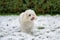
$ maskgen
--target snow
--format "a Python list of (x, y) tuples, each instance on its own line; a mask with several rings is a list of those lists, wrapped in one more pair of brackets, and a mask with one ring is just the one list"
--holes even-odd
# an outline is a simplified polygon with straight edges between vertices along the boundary
[[(33, 30), (33, 35), (28, 34), (21, 32), (20, 31), (19, 17), (20, 16), (16, 16), (12, 15), (13, 16), (0, 16), (0, 40), (60, 40), (60, 15), (50, 16), (52, 15), (42, 15), (38, 16), (37, 20), (35, 20), (35, 26)], [(43, 28), (42, 29), (42, 27), (43, 27)]]

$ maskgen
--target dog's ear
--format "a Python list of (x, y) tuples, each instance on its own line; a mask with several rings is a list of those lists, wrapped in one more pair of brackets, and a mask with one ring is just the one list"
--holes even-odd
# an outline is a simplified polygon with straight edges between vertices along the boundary
[(25, 22), (27, 21), (27, 15), (24, 11), (22, 18), (22, 21)]
[(26, 10), (24, 13), (25, 18), (26, 16), (27, 18), (28, 13)]

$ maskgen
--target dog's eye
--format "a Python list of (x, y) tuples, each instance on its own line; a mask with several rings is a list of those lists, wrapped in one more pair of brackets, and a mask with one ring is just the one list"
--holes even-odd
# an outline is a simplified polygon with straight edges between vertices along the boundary
[(31, 16), (31, 14), (28, 15)]

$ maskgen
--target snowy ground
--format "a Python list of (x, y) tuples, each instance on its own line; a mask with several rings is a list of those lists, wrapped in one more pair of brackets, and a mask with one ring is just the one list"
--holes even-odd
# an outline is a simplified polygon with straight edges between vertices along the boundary
[(33, 34), (35, 35), (31, 35), (24, 33), (20, 32), (20, 30), (19, 19), (18, 21), (19, 17), (17, 16), (0, 16), (0, 40), (60, 40), (60, 15), (51, 16), (49, 15), (44, 15), (46, 16), (40, 15), (42, 16), (38, 16), (38, 18), (35, 22), (35, 27), (33, 31)]

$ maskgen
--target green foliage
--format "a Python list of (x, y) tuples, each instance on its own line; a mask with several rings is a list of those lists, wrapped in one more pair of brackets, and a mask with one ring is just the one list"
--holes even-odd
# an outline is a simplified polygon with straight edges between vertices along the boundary
[(60, 14), (60, 0), (0, 0), (0, 13), (14, 13), (12, 14), (19, 12), (20, 13), (28, 9), (32, 9), (35, 10), (36, 14), (39, 14), (37, 13), (42, 14)]

